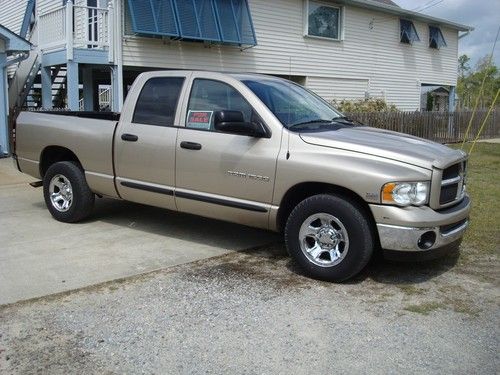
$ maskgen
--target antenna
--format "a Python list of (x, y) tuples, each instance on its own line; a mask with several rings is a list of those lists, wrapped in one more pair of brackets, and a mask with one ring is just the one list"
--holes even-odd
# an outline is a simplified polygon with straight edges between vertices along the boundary
[[(291, 114), (291, 108), (290, 99), (288, 102), (288, 120), (287, 135), (288, 133), (287, 147), (286, 159), (287, 161), (290, 157), (290, 131), (288, 127), (290, 126)], [(292, 57), (290, 54), (289, 59), (289, 82), (290, 80), (291, 82), (292, 72)], [(291, 84), (290, 82), (288, 83), (289, 91), (289, 95), (291, 95)]]

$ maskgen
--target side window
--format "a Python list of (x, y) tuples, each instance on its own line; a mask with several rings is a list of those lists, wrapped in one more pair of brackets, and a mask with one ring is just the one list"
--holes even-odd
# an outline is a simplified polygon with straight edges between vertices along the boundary
[(238, 91), (229, 85), (222, 82), (205, 79), (195, 79), (192, 87), (188, 106), (188, 110), (186, 122), (186, 127), (191, 128), (214, 130), (214, 112), (222, 110), (240, 111), (243, 115), (245, 123), (253, 120), (254, 116), (252, 107), (248, 103)]
[(174, 125), (175, 114), (179, 97), (184, 80), (182, 77), (159, 77), (149, 79), (144, 85), (138, 98), (133, 117), (132, 122), (137, 123), (160, 126), (170, 126)]

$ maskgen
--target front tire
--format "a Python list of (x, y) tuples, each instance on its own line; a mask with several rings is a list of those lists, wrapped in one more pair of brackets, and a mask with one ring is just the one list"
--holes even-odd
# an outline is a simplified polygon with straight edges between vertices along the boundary
[(55, 163), (49, 167), (43, 178), (43, 189), (45, 202), (48, 209), (52, 216), (58, 221), (70, 223), (81, 221), (90, 215), (94, 204), (95, 198), (86, 181), (84, 173), (80, 166), (73, 162), (65, 161)]
[(289, 216), (285, 228), (285, 241), (288, 252), (306, 274), (315, 279), (338, 282), (344, 281), (358, 274), (366, 265), (370, 259), (374, 248), (374, 237), (372, 233), (370, 222), (363, 207), (350, 198), (326, 194), (311, 196), (298, 204)]

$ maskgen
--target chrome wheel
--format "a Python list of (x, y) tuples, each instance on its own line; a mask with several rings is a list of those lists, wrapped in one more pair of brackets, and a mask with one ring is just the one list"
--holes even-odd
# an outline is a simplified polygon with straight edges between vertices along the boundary
[(65, 212), (69, 210), (73, 201), (73, 192), (71, 184), (69, 180), (64, 176), (60, 174), (56, 174), (51, 180), (49, 186), (49, 196), (53, 207), (57, 210), (61, 212)]
[(325, 213), (320, 213), (309, 216), (300, 227), (299, 236), (300, 246), (302, 251), (309, 261), (321, 267), (330, 267), (339, 264), (345, 257), (348, 251), (349, 245), (349, 240), (347, 231), (342, 222), (332, 215)]

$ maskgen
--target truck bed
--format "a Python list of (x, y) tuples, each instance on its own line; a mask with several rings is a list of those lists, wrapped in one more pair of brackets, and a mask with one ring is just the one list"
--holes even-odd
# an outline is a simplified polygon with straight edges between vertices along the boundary
[(22, 172), (41, 179), (40, 166), (45, 151), (57, 148), (70, 150), (76, 157), (85, 171), (87, 180), (93, 191), (100, 194), (113, 196), (116, 192), (114, 188), (113, 159), (113, 139), (119, 114), (110, 112), (81, 112), (59, 111), (47, 111), (43, 112), (21, 112), (17, 120), (16, 131), (16, 143), (15, 152), (17, 156), (18, 164)]

